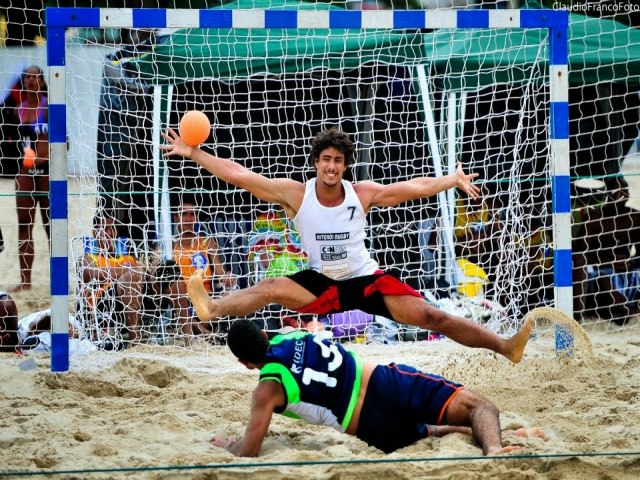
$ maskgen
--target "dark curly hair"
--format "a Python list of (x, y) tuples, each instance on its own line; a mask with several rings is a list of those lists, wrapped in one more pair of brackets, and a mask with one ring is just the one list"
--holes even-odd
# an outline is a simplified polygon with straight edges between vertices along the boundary
[(233, 322), (232, 323), (228, 333), (227, 344), (231, 351), (238, 359), (257, 364), (262, 363), (269, 348), (269, 341), (262, 333), (260, 328), (252, 321), (244, 319), (240, 319)]
[(321, 152), (327, 148), (333, 147), (340, 151), (344, 156), (345, 164), (347, 168), (354, 163), (355, 145), (348, 134), (334, 127), (331, 128), (320, 132), (311, 141), (310, 163), (313, 167), (315, 162), (319, 157)]

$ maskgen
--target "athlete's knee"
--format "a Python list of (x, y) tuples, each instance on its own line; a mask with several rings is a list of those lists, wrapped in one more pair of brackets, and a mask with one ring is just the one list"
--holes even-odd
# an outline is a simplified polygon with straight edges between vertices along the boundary
[(498, 417), (500, 412), (498, 407), (491, 401), (467, 389), (462, 389), (455, 397), (447, 409), (447, 419), (449, 424), (454, 425), (469, 425), (473, 417), (480, 412), (489, 413), (493, 416)]
[(475, 401), (474, 410), (482, 410), (486, 412), (489, 412), (493, 414), (497, 417), (500, 413), (498, 406), (490, 400), (484, 397), (475, 394)]
[(28, 214), (18, 215), (18, 229), (19, 235), (23, 237), (27, 237), (31, 236), (32, 231), (33, 227), (33, 223), (32, 219)]
[(447, 318), (447, 314), (441, 310), (431, 306), (425, 301), (421, 301), (415, 303), (409, 310), (409, 314), (416, 320), (407, 322), (421, 327), (427, 329), (437, 331), (440, 329)]
[(480, 412), (483, 414), (489, 414), (495, 417), (499, 417), (500, 411), (498, 407), (491, 401), (479, 395), (469, 391), (465, 391), (467, 399), (467, 407), (469, 410), (469, 419)]
[(295, 282), (285, 277), (276, 277), (272, 278), (266, 278), (260, 281), (257, 287), (262, 295), (269, 299), (273, 303), (277, 303), (287, 298), (292, 286)]

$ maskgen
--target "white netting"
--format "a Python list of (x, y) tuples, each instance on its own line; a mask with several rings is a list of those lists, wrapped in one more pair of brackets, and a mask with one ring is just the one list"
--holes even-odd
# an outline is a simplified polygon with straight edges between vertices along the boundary
[[(502, 310), (497, 330), (509, 334), (531, 307), (553, 301), (546, 262), (549, 215), (548, 84), (543, 73), (544, 34), (529, 63), (518, 66), (504, 64), (478, 50), (473, 71), (463, 66), (467, 56), (462, 46), (470, 39), (451, 30), (440, 32), (438, 37), (418, 37), (412, 32), (362, 32), (327, 36), (329, 32), (270, 32), (266, 45), (296, 45), (298, 52), (287, 48), (285, 57), (264, 49), (264, 33), (180, 30), (160, 36), (151, 62), (123, 46), (105, 66), (98, 123), (97, 164), (100, 199), (116, 213), (120, 234), (132, 238), (141, 252), (163, 251), (163, 239), (184, 210), (183, 201), (198, 212), (199, 229), (215, 238), (219, 261), (238, 278), (238, 287), (245, 288), (270, 271), (273, 262), (288, 272), (297, 246), (281, 213), (247, 193), (222, 183), (184, 159), (155, 160), (154, 140), (167, 123), (175, 129), (182, 113), (193, 108), (207, 113), (215, 128), (204, 149), (235, 160), (261, 175), (286, 177), (304, 182), (314, 174), (308, 164), (309, 139), (320, 130), (334, 125), (352, 134), (357, 146), (357, 160), (352, 172), (355, 181), (367, 179), (384, 183), (449, 172), (459, 159), (468, 171), (479, 172), (484, 191), (483, 202), (475, 204), (457, 195), (440, 204), (436, 198), (412, 202), (399, 208), (373, 210), (370, 214), (370, 250), (384, 268), (397, 270), (402, 278), (419, 290), (436, 293), (435, 303), (443, 306), (451, 296), (462, 306), (478, 293)], [(158, 312), (148, 312), (150, 341), (182, 346), (191, 344), (182, 324), (190, 321), (172, 312), (169, 319), (157, 319)], [(290, 314), (274, 306), (256, 314), (271, 329), (279, 328)], [(481, 41), (491, 43), (505, 31), (486, 31)], [(93, 176), (81, 182), (83, 189), (96, 189)], [(216, 53), (201, 57), (202, 47), (218, 46)], [(494, 315), (483, 313), (468, 316), (484, 322)], [(445, 52), (438, 49), (443, 37), (453, 46)], [(243, 50), (249, 43), (253, 52), (249, 61)], [(196, 77), (217, 76), (222, 72), (224, 79), (210, 80)], [(364, 334), (364, 327), (350, 331), (351, 335)], [(265, 264), (255, 265), (262, 253)], [(525, 46), (514, 45), (510, 54)], [(331, 42), (342, 41), (338, 50)]]

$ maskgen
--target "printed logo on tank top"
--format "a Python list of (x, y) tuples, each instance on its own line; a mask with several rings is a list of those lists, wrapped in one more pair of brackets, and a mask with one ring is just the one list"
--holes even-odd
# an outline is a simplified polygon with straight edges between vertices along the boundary
[(347, 258), (347, 244), (341, 244), (339, 245), (321, 245), (321, 257), (322, 261), (333, 261), (342, 260)]
[[(322, 262), (334, 262), (343, 261), (338, 264), (322, 265), (322, 273), (334, 279), (339, 279), (348, 276), (350, 271), (348, 261), (348, 248), (346, 243), (334, 244), (323, 244), (319, 245), (320, 249), (320, 258)], [(316, 233), (316, 240), (324, 242), (333, 242), (350, 240), (350, 232), (337, 232), (335, 233)]]
[(304, 358), (305, 344), (305, 340), (296, 340), (294, 347), (293, 362), (290, 368), (290, 371), (297, 375), (301, 373), (303, 369), (302, 370), (302, 365)]
[(342, 232), (340, 233), (316, 233), (316, 241), (334, 241), (347, 240), (351, 237), (349, 232)]

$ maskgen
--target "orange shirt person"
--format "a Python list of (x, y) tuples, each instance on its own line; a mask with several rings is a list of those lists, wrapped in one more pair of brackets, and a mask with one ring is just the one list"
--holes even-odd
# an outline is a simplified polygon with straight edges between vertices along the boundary
[(205, 290), (210, 293), (234, 288), (236, 284), (236, 278), (229, 272), (225, 271), (222, 261), (218, 253), (218, 245), (212, 236), (204, 236), (198, 232), (197, 210), (195, 204), (188, 202), (183, 202), (178, 211), (174, 216), (174, 222), (178, 231), (173, 243), (173, 257), (179, 267), (183, 279), (187, 281), (196, 271), (201, 270), (203, 275)]

